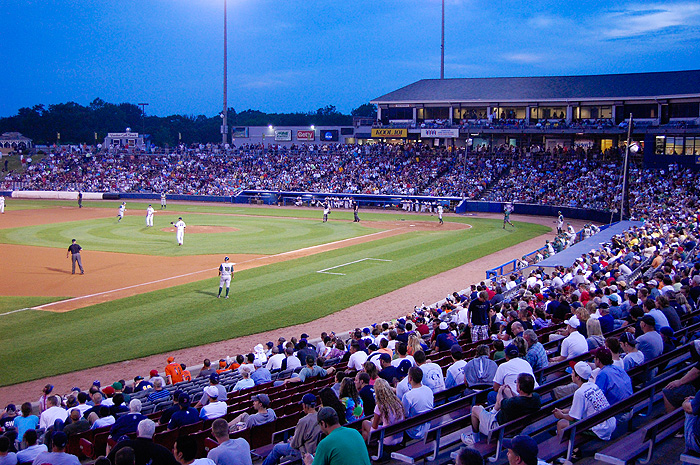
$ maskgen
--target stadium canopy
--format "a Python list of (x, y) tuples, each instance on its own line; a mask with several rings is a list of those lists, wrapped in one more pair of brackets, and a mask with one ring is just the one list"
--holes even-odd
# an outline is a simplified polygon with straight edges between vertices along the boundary
[(588, 101), (604, 99), (655, 99), (669, 97), (696, 97), (700, 95), (700, 70), (683, 71), (596, 75), (564, 76), (480, 78), (424, 79), (372, 100), (373, 104), (451, 102), (476, 102), (487, 103), (500, 102), (577, 101)]
[(563, 266), (567, 267), (572, 265), (576, 259), (591, 251), (600, 249), (601, 245), (610, 241), (613, 236), (623, 233), (630, 228), (642, 226), (643, 223), (639, 221), (623, 221), (614, 224), (585, 240), (577, 243), (570, 247), (536, 264), (537, 267), (550, 267)]

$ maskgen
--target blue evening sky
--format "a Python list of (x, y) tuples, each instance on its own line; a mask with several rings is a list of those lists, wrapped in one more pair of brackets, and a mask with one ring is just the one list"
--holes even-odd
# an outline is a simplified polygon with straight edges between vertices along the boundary
[[(0, 0), (0, 116), (14, 115), (20, 107), (74, 101), (85, 105), (97, 97), (110, 102), (149, 102), (147, 113), (163, 116), (176, 113), (216, 115), (222, 107), (223, 0)], [(272, 112), (311, 111), (330, 104), (345, 112), (379, 96), (420, 79), (440, 77), (440, 0), (358, 0), (352, 1), (228, 0), (229, 23), (229, 106), (241, 111), (249, 108)], [(495, 0), (446, 0), (446, 78), (586, 74), (700, 69), (700, 1), (595, 1), (541, 0), (534, 2)]]

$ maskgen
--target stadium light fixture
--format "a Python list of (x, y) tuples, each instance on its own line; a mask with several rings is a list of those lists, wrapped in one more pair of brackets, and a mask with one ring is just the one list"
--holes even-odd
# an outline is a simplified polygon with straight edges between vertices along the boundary
[(311, 130), (315, 130), (315, 125), (311, 125), (310, 128)]
[(273, 129), (273, 125), (269, 124), (268, 127), (269, 130), (272, 130)]
[(639, 145), (635, 142), (633, 142), (629, 147), (630, 152), (631, 152), (634, 154), (638, 153), (639, 149), (640, 149)]

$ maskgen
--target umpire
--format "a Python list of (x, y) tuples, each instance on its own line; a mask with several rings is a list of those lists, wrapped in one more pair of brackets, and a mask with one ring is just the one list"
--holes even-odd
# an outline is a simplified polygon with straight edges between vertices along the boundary
[(75, 274), (76, 261), (80, 270), (80, 275), (84, 274), (84, 270), (82, 265), (81, 256), (80, 251), (81, 253), (82, 247), (76, 243), (76, 239), (72, 239), (72, 243), (68, 248), (67, 259), (70, 253), (71, 257), (72, 267), (72, 274)]

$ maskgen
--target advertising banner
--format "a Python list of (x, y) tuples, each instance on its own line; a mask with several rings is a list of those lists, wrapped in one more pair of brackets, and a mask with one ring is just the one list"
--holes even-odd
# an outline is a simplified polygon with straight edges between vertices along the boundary
[(274, 131), (275, 141), (291, 141), (292, 139), (292, 131), (290, 130), (276, 130)]
[(321, 129), (319, 132), (319, 140), (324, 141), (338, 141), (339, 139), (339, 130)]
[(421, 129), (421, 138), (459, 138), (459, 129), (447, 129), (437, 128), (435, 129)]
[(296, 137), (297, 135), (297, 140), (302, 141), (314, 141), (315, 139), (315, 131), (313, 130), (297, 130)]
[(373, 128), (371, 131), (371, 138), (407, 138), (408, 130), (404, 128)]
[(232, 131), (232, 136), (235, 138), (248, 138), (249, 136), (249, 131), (248, 127), (234, 127)]

